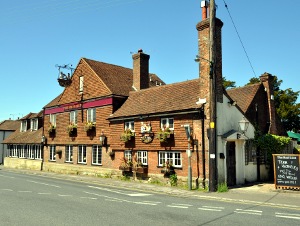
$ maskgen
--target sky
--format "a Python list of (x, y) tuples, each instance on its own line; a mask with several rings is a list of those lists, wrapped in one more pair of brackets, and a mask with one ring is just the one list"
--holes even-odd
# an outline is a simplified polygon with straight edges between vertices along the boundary
[[(196, 24), (201, 21), (200, 0), (0, 0), (0, 62), (1, 66), (0, 77), (1, 97), (0, 120), (21, 118), (31, 112), (38, 112), (64, 90), (57, 84), (58, 72), (56, 65), (68, 64), (75, 68), (82, 57), (125, 67), (132, 68), (132, 54), (141, 49), (150, 56), (149, 71), (156, 74), (168, 84), (194, 79), (199, 76), (197, 63), (193, 60), (198, 53)], [(217, 9), (216, 16), (223, 21), (222, 36), (223, 74), (227, 80), (235, 81), (237, 86), (243, 86), (253, 77), (258, 77), (265, 72), (275, 75), (283, 81), (281, 89), (290, 88), (294, 91), (300, 91), (299, 68), (300, 37), (299, 18), (300, 0), (292, 0), (287, 3), (281, 0), (216, 0)]]

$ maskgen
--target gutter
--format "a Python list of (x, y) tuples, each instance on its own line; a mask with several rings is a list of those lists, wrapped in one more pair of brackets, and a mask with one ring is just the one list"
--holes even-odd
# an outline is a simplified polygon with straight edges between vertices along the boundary
[(110, 118), (107, 120), (112, 121), (121, 121), (133, 119), (139, 119), (144, 116), (148, 117), (146, 118), (153, 117), (157, 117), (178, 115), (191, 114), (195, 114), (199, 113), (199, 109), (195, 109), (195, 110), (186, 111), (182, 112), (177, 112), (161, 113), (155, 114), (157, 113), (149, 114), (145, 114), (130, 116), (126, 116), (114, 118)]

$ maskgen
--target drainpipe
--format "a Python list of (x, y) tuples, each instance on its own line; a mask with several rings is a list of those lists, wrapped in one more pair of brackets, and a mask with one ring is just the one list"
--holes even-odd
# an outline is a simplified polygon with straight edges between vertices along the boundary
[(206, 177), (205, 164), (205, 134), (204, 136), (205, 128), (204, 121), (205, 117), (204, 112), (204, 103), (202, 106), (202, 160), (203, 180), (202, 185), (203, 183), (203, 188), (207, 187), (205, 186), (206, 182), (205, 184)]

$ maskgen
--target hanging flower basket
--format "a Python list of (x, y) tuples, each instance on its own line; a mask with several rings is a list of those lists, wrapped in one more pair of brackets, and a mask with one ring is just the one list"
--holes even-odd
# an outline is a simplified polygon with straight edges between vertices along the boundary
[(134, 132), (133, 132), (129, 129), (127, 129), (121, 134), (120, 139), (120, 140), (124, 142), (125, 143), (131, 140), (131, 138), (135, 136)]
[(96, 126), (96, 122), (86, 122), (85, 127), (84, 125), (84, 130), (87, 132), (94, 130)]
[(51, 122), (48, 129), (48, 133), (50, 134), (55, 132), (56, 128), (56, 126), (54, 126)]
[(162, 129), (157, 133), (156, 138), (159, 139), (160, 142), (167, 142), (170, 137), (171, 139), (171, 135), (173, 135), (173, 131), (172, 131), (168, 128), (164, 128), (166, 129)]
[(119, 170), (130, 172), (128, 171), (132, 171), (132, 162), (127, 159), (128, 158), (123, 158), (121, 163), (119, 167)]
[(67, 126), (67, 131), (69, 135), (72, 135), (76, 133), (77, 131), (77, 124), (71, 123)]

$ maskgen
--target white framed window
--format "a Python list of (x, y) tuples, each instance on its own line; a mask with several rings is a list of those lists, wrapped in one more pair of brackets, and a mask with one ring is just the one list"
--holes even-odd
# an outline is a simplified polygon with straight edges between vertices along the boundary
[(78, 148), (78, 163), (85, 164), (86, 164), (86, 146), (84, 145), (79, 145)]
[(33, 145), (28, 145), (28, 154), (27, 155), (29, 159), (34, 159), (35, 146)]
[(21, 145), (20, 149), (19, 158), (27, 158), (27, 145)]
[(125, 158), (128, 162), (132, 162), (132, 151), (130, 150), (125, 150), (124, 152), (124, 156)]
[(35, 159), (42, 159), (42, 150), (41, 145), (34, 145), (35, 147)]
[(52, 161), (56, 161), (56, 146), (54, 145), (50, 145), (49, 154), (49, 160)]
[(93, 145), (92, 150), (92, 164), (95, 165), (102, 165), (102, 146), (98, 145)]
[(129, 130), (134, 131), (134, 121), (128, 121), (124, 123), (124, 128), (125, 126), (124, 130), (131, 129)]
[(147, 151), (137, 151), (137, 162), (142, 164), (143, 165), (148, 165), (148, 162)]
[(174, 119), (172, 118), (161, 118), (161, 129), (163, 130), (167, 128), (171, 129), (169, 130), (174, 130)]
[(69, 145), (68, 144), (65, 148), (65, 161), (68, 162), (72, 162), (73, 160), (73, 146)]
[(88, 109), (87, 110), (87, 122), (96, 122), (96, 108), (90, 108)]
[(30, 122), (30, 126), (32, 131), (39, 129), (38, 128), (38, 119), (31, 119)]
[(164, 164), (168, 161), (170, 165), (171, 163), (173, 167), (182, 167), (182, 163), (181, 152), (177, 152), (171, 151), (170, 152), (166, 151), (160, 151), (159, 154), (158, 165), (160, 166), (164, 166)]
[(20, 131), (23, 132), (27, 131), (27, 122), (28, 121), (24, 120), (21, 122), (21, 126)]
[(50, 123), (54, 126), (56, 126), (56, 114), (50, 114)]
[(70, 123), (75, 124), (77, 124), (77, 111), (75, 110), (76, 111), (71, 111), (70, 114)]
[(18, 157), (18, 154), (17, 145), (13, 145), (12, 154), (11, 156), (14, 157)]
[(84, 76), (80, 76), (79, 79), (79, 92), (80, 94), (83, 93), (84, 85)]

